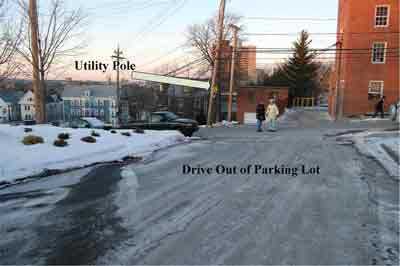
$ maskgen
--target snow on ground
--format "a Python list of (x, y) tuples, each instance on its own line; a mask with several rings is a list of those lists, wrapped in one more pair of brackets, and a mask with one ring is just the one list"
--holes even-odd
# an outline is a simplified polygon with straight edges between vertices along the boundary
[(212, 126), (215, 127), (235, 127), (239, 125), (239, 122), (235, 121), (230, 122), (225, 120), (224, 120), (221, 122), (216, 123)]
[[(394, 157), (399, 158), (400, 140), (398, 131), (394, 133), (392, 132), (372, 132), (368, 131), (370, 132), (366, 132), (355, 134), (352, 139), (354, 140), (356, 146), (360, 152), (368, 156), (374, 157), (388, 172), (391, 176), (399, 180), (400, 167), (399, 162)], [(389, 151), (391, 154), (388, 153), (388, 149)]]
[[(127, 156), (133, 156), (142, 157), (148, 155), (156, 150), (180, 143), (188, 141), (182, 134), (176, 131), (146, 131), (145, 134), (136, 134), (128, 130), (119, 130), (117, 134), (112, 134), (111, 132), (103, 130), (94, 130), (102, 136), (97, 138), (97, 143), (86, 143), (79, 140), (83, 137), (91, 135), (92, 129), (80, 129), (62, 128), (45, 125), (30, 126), (34, 132), (24, 133), (24, 126), (20, 126), (0, 125), (0, 150), (3, 151), (0, 162), (0, 181), (12, 182), (17, 179), (39, 174), (47, 169), (55, 169), (60, 170), (81, 167), (100, 162), (106, 162), (120, 160)], [(24, 146), (21, 141), (25, 135), (39, 135), (44, 138), (45, 143), (29, 146)], [(66, 141), (70, 144), (66, 147), (55, 147), (52, 143), (56, 140), (59, 133), (70, 133), (71, 139)], [(131, 137), (121, 135), (120, 132), (131, 132)]]
[(387, 118), (381, 118), (375, 117), (377, 118), (371, 117), (367, 117), (369, 118), (352, 119), (349, 121), (353, 123), (359, 122), (372, 121), (388, 121), (391, 119)]

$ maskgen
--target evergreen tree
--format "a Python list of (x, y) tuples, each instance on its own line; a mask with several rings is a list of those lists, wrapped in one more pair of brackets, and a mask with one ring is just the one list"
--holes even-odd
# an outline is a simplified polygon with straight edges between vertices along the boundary
[(279, 64), (274, 68), (270, 74), (266, 74), (264, 78), (264, 85), (267, 86), (289, 86), (289, 85), (285, 70), (286, 65), (284, 64)]
[(309, 39), (309, 34), (303, 30), (298, 40), (293, 43), (294, 47), (294, 52), (292, 56), (288, 61), (285, 66), (285, 72), (290, 88), (289, 94), (290, 98), (290, 102), (293, 97), (310, 97), (314, 96), (316, 89), (317, 85), (315, 80), (317, 76), (318, 65), (313, 62), (315, 54), (310, 51), (310, 47), (312, 40)]

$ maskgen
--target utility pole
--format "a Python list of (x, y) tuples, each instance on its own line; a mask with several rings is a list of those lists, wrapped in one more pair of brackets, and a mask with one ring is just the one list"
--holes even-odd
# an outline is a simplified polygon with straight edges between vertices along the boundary
[(29, 15), (31, 35), (32, 62), (33, 70), (32, 68), (33, 79), (32, 81), (33, 85), (35, 108), (35, 118), (37, 123), (41, 124), (45, 122), (45, 113), (44, 92), (42, 89), (40, 78), (39, 69), (39, 53), (38, 38), (39, 34), (38, 23), (37, 4), (36, 0), (29, 0)]
[(213, 118), (212, 120), (213, 109), (214, 99), (217, 89), (217, 78), (219, 67), (221, 45), (223, 37), (224, 20), (225, 16), (225, 12), (226, 2), (225, 0), (221, 0), (220, 3), (219, 11), (218, 26), (218, 36), (217, 40), (216, 47), (214, 62), (212, 78), (210, 91), (209, 104), (208, 109), (207, 124), (208, 126), (212, 126)]
[(119, 44), (116, 51), (115, 49), (114, 51), (114, 55), (112, 56), (111, 57), (117, 60), (117, 66), (118, 64), (117, 71), (117, 76), (116, 80), (117, 86), (117, 113), (118, 123), (120, 126), (122, 119), (121, 106), (121, 102), (120, 83), (120, 61), (127, 58), (122, 57), (123, 52), (120, 49)]
[(231, 122), (232, 120), (232, 110), (233, 94), (235, 79), (234, 80), (235, 74), (235, 69), (237, 52), (238, 38), (238, 32), (240, 28), (232, 24), (228, 25), (233, 29), (233, 47), (231, 64), (230, 79), (230, 86), (228, 102), (228, 121)]
[(342, 40), (340, 40), (337, 44), (339, 49), (338, 58), (338, 65), (336, 81), (335, 103), (335, 121), (336, 121), (342, 118), (343, 112), (343, 92), (341, 88), (341, 77), (342, 57)]

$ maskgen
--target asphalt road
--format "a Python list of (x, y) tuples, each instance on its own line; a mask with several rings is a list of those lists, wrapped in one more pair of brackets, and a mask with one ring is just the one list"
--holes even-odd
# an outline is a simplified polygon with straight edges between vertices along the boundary
[[(281, 123), (278, 133), (256, 133), (253, 127), (202, 129), (199, 133), (201, 140), (195, 140), (190, 144), (159, 151), (142, 163), (128, 166), (134, 173), (122, 178), (120, 165), (109, 165), (67, 174), (0, 190), (0, 264), (198, 264), (268, 264), (341, 265), (398, 264), (399, 246), (399, 187), (374, 160), (363, 157), (351, 146), (338, 144), (335, 138), (325, 135), (346, 130), (371, 127), (386, 128), (389, 124), (384, 122), (334, 124), (324, 119), (324, 115), (318, 112), (307, 111), (291, 115), (287, 121)], [(239, 173), (240, 169), (249, 165), (291, 168), (303, 166), (312, 173), (298, 175), (271, 173)], [(198, 169), (191, 174), (183, 174), (184, 164)], [(196, 174), (211, 168), (211, 173)], [(219, 164), (221, 173), (215, 173)]]

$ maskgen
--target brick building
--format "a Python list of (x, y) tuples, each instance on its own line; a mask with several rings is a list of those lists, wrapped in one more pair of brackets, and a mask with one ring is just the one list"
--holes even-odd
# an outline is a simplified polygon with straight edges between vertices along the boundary
[(364, 114), (373, 112), (376, 103), (381, 95), (386, 95), (386, 108), (399, 99), (400, 89), (399, 70), (400, 59), (399, 40), (400, 36), (399, 5), (400, 0), (339, 0), (338, 29), (337, 49), (342, 48), (341, 52), (337, 52), (334, 74), (331, 83), (329, 102), (329, 112), (334, 116), (336, 114), (346, 116)]
[(283, 113), (285, 109), (288, 105), (289, 93), (289, 87), (281, 87), (259, 86), (242, 86), (239, 90), (237, 100), (237, 121), (244, 123), (256, 123), (256, 107), (259, 102), (263, 103), (267, 106), (271, 98), (275, 98), (281, 114)]
[[(236, 119), (237, 107), (237, 93), (240, 86), (250, 85), (255, 85), (257, 81), (256, 58), (256, 46), (244, 46), (240, 44), (238, 47), (237, 59), (235, 68), (236, 78), (234, 87), (232, 111), (233, 119)], [(220, 55), (220, 62), (218, 74), (219, 79), (220, 97), (217, 98), (217, 111), (219, 111), (221, 115), (220, 120), (223, 120), (227, 118), (228, 108), (228, 101), (230, 82), (230, 75), (232, 59), (233, 49), (229, 40), (224, 40), (222, 44)]]

